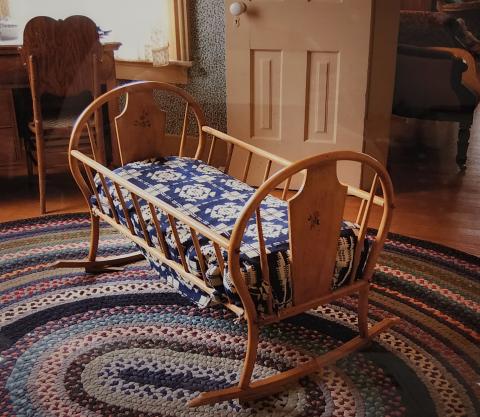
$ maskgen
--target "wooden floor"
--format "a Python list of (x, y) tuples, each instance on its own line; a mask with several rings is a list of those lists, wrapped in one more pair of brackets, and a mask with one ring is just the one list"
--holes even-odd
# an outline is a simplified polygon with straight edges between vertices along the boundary
[(418, 122), (414, 120), (394, 119), (392, 127), (393, 139), (391, 145), (389, 170), (394, 184), (396, 196), (396, 209), (391, 231), (409, 236), (443, 244), (475, 255), (480, 257), (480, 107), (471, 130), (470, 146), (468, 152), (467, 171), (459, 172), (455, 162), (457, 124), (445, 122)]
[[(468, 168), (465, 173), (459, 173), (454, 161), (456, 152), (455, 124), (441, 122), (428, 124), (428, 132), (425, 128), (425, 123), (419, 123), (413, 120), (393, 119), (389, 169), (394, 183), (396, 195), (396, 209), (391, 231), (397, 233), (446, 245), (475, 255), (480, 256), (480, 117), (477, 117), (470, 141)], [(38, 202), (35, 182), (29, 185), (23, 169), (3, 173), (0, 183), (0, 222), (38, 216)], [(86, 204), (68, 173), (49, 176), (47, 187), (47, 209), (49, 214), (86, 211)], [(432, 131), (437, 132), (432, 139)]]

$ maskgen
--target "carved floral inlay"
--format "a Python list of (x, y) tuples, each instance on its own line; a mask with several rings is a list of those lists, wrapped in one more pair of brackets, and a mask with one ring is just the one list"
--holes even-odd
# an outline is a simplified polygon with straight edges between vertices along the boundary
[(147, 127), (151, 127), (151, 122), (150, 120), (148, 111), (144, 110), (143, 110), (139, 118), (133, 122), (135, 126), (146, 128)]
[(320, 225), (319, 216), (319, 211), (316, 211), (309, 215), (308, 219), (307, 219), (310, 224), (310, 229), (312, 229), (319, 226)]

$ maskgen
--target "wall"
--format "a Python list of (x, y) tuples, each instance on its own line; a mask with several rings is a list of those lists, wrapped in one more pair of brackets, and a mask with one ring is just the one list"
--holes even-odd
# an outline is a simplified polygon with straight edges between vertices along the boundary
[(189, 74), (189, 82), (187, 89), (200, 103), (206, 114), (207, 124), (220, 130), (226, 131), (226, 92), (225, 69), (225, 40), (224, 1), (194, 1), (190, 1), (191, 42), (192, 59), (194, 63)]
[[(219, 130), (227, 132), (226, 115), (225, 46), (224, 1), (204, 1), (190, 0), (189, 3), (191, 54), (193, 65), (188, 74), (188, 85), (179, 85), (188, 91), (200, 105), (206, 115), (206, 124)], [(177, 154), (179, 145), (178, 137), (181, 133), (185, 108), (181, 100), (160, 91), (155, 91), (155, 100), (160, 107), (167, 110), (166, 115), (166, 131), (178, 138), (170, 137), (164, 145), (166, 154)], [(186, 156), (194, 156), (197, 144), (196, 138), (198, 133), (192, 116), (190, 112), (186, 150)], [(215, 149), (214, 162), (223, 161), (226, 148), (220, 143)]]

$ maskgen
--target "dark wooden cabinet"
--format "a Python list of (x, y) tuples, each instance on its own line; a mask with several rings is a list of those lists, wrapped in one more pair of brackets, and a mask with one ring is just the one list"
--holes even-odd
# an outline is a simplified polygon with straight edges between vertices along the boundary
[(434, 0), (401, 0), (400, 6), (401, 10), (408, 10), (425, 11), (429, 11), (436, 10), (436, 1)]
[(19, 139), (18, 134), (12, 90), (10, 89), (0, 89), (0, 167), (11, 167), (19, 163), (23, 159), (20, 139)]
[(21, 62), (17, 45), (1, 45), (0, 48), (0, 171), (2, 175), (7, 174), (12, 171), (16, 171), (18, 166), (24, 163), (24, 157), (21, 140), (18, 133), (16, 115), (14, 101), (14, 89), (28, 87), (28, 77)]
[[(32, 105), (31, 101), (21, 100), (20, 111), (26, 114), (16, 114), (15, 107), (15, 101), (19, 107), (18, 100), (18, 96), (13, 95), (21, 89), (26, 89), (29, 87), (28, 76), (25, 66), (22, 64), (19, 52), (19, 45), (0, 44), (0, 176), (9, 175), (12, 171), (17, 171), (19, 166), (24, 165), (24, 158), (21, 139), (18, 134), (17, 121), (30, 115)], [(100, 78), (105, 84), (107, 89), (109, 90), (116, 86), (116, 77), (114, 55), (114, 51), (120, 47), (120, 43), (112, 42), (103, 44), (103, 52), (102, 63), (100, 69)], [(23, 110), (25, 106), (29, 106), (27, 113)]]

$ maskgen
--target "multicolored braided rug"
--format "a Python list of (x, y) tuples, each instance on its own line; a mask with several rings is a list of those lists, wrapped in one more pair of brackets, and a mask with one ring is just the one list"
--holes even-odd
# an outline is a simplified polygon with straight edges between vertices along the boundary
[[(88, 251), (89, 223), (88, 215), (64, 215), (0, 224), (0, 417), (95, 416), (298, 416), (480, 416), (480, 259), (436, 245), (399, 236), (390, 236), (376, 271), (371, 299), (370, 318), (372, 324), (386, 316), (400, 316), (401, 323), (380, 337), (369, 347), (325, 369), (323, 373), (305, 378), (278, 395), (241, 405), (236, 400), (190, 410), (185, 404), (199, 392), (227, 386), (238, 380), (245, 348), (246, 327), (223, 308), (199, 309), (161, 283), (145, 262), (130, 265), (121, 271), (90, 275), (79, 270), (51, 269), (49, 265), (61, 258), (83, 258)], [(334, 347), (356, 334), (355, 299), (349, 298), (327, 306), (263, 330), (255, 377), (270, 375)], [(105, 225), (101, 235), (101, 256), (120, 254), (133, 250), (131, 244)]]

